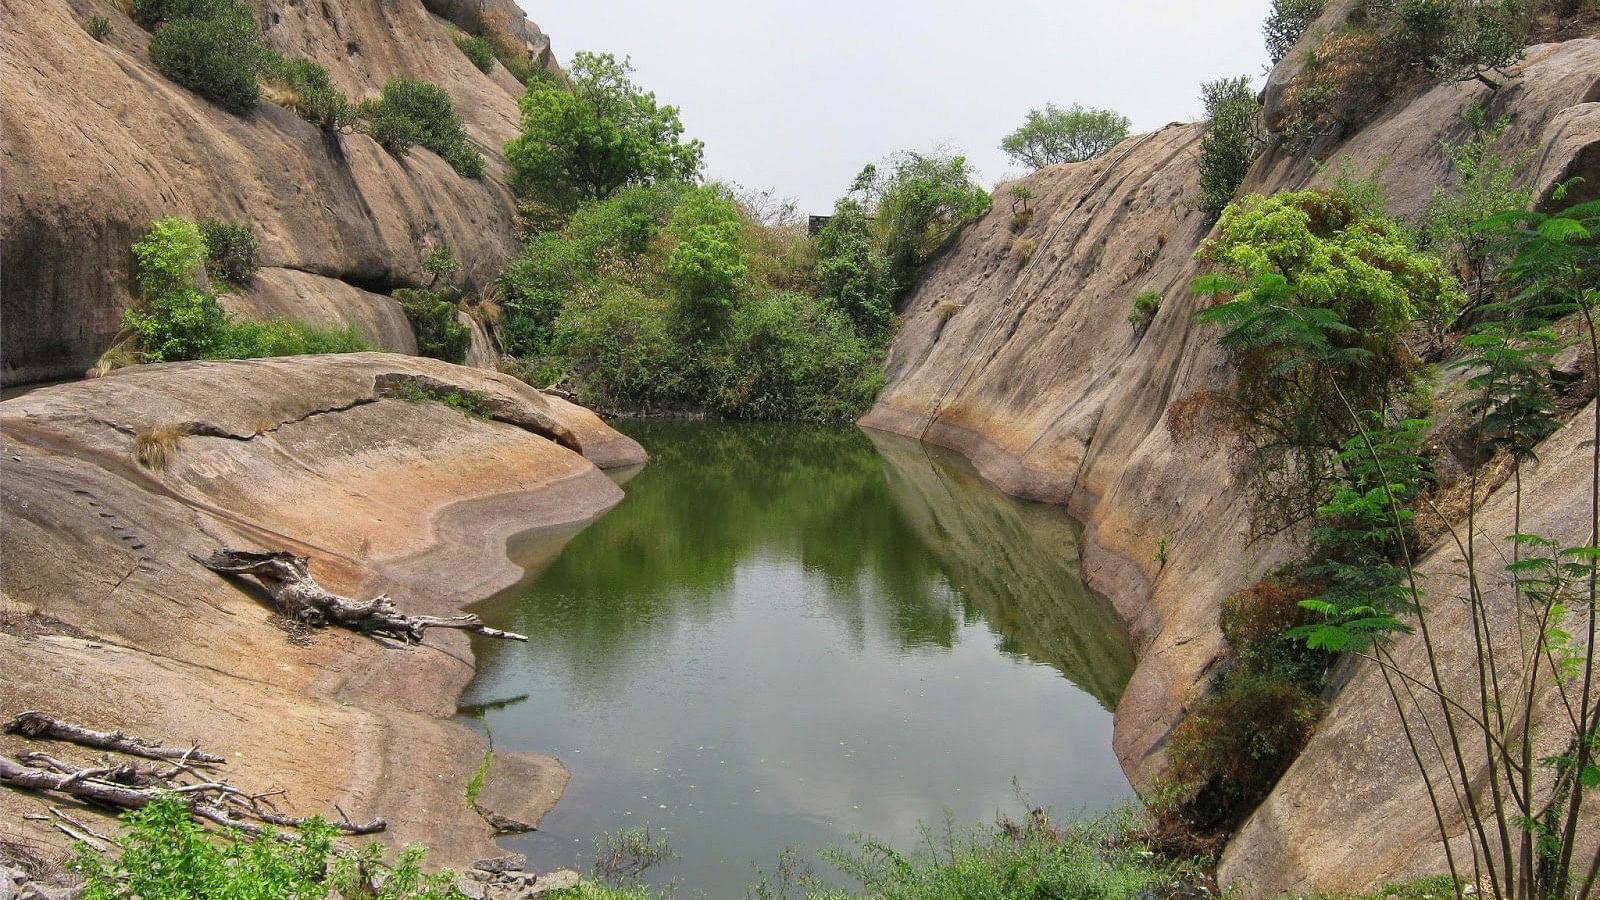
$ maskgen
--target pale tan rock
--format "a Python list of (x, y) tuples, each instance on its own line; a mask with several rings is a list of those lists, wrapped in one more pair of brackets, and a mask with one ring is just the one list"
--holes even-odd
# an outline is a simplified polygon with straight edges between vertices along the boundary
[[(1036, 214), (1017, 234), (1006, 202), (966, 230), (935, 263), (907, 301), (904, 324), (891, 349), (885, 389), (862, 424), (929, 440), (965, 453), (985, 476), (1008, 492), (1067, 505), (1085, 524), (1083, 573), (1116, 607), (1134, 635), (1140, 663), (1117, 708), (1114, 747), (1135, 786), (1148, 789), (1161, 777), (1165, 739), (1206, 685), (1224, 647), (1216, 622), (1221, 599), (1298, 553), (1292, 535), (1249, 543), (1246, 501), (1213, 424), (1180, 444), (1165, 424), (1173, 403), (1228, 386), (1231, 368), (1210, 331), (1192, 320), (1203, 301), (1186, 288), (1199, 269), (1191, 258), (1207, 230), (1189, 202), (1198, 192), (1199, 125), (1176, 125), (1128, 140), (1102, 159), (1044, 169), (1026, 179)], [(1503, 148), (1536, 147), (1531, 179), (1538, 192), (1578, 174), (1600, 184), (1600, 124), (1594, 119), (1600, 40), (1581, 39), (1531, 48), (1517, 80), (1495, 94), (1475, 83), (1442, 85), (1383, 109), (1368, 128), (1333, 149), (1330, 165), (1319, 175), (1306, 160), (1278, 153), (1257, 162), (1243, 190), (1265, 192), (1332, 183), (1345, 157), (1356, 174), (1376, 173), (1388, 192), (1390, 212), (1407, 218), (1419, 214), (1449, 169), (1439, 142), (1464, 137), (1461, 113), (1473, 98), (1513, 120)], [(1436, 842), (1421, 806), (1417, 828), (1380, 826), (1355, 795), (1306, 804), (1310, 781), (1268, 802), (1271, 819), (1243, 832), (1224, 859), (1224, 875), (1250, 878), (1252, 894), (1313, 885), (1332, 870), (1305, 857), (1339, 843), (1339, 887), (1366, 887), (1399, 873), (1397, 859), (1435, 860)], [(1348, 777), (1386, 786), (1398, 800), (1415, 800), (1421, 786), (1389, 734), (1364, 737), (1371, 752), (1344, 754)], [(1380, 722), (1387, 695), (1345, 692), (1334, 721)], [(1163, 295), (1161, 310), (1142, 337), (1126, 322), (1133, 296), (1149, 288)], [(1312, 770), (1333, 758), (1333, 746), (1319, 738), (1300, 765)], [(1037, 241), (1037, 252), (1020, 264), (1009, 251), (1019, 237)], [(1164, 568), (1153, 560), (1163, 538), (1171, 547)], [(1553, 478), (1545, 491), (1572, 490)], [(1382, 808), (1393, 817), (1405, 807), (1398, 803)]]
[[(389, 818), (385, 842), (430, 844), (434, 864), (461, 866), (497, 852), (490, 829), (461, 799), (485, 748), (477, 734), (452, 721), (459, 693), (474, 674), (469, 644), (459, 633), (430, 635), (425, 646), (398, 653), (340, 629), (318, 632), (306, 648), (290, 644), (257, 591), (207, 572), (187, 556), (225, 546), (293, 549), (311, 557), (314, 573), (332, 589), (359, 596), (387, 590), (404, 608), (437, 615), (452, 612), (518, 580), (523, 570), (506, 558), (506, 540), (529, 527), (583, 521), (616, 503), (621, 493), (591, 460), (563, 445), (596, 448), (606, 465), (642, 463), (643, 451), (589, 415), (502, 375), (387, 353), (134, 367), (97, 380), (42, 389), (0, 405), (5, 529), (0, 534), (1, 613), (18, 623), (0, 628), (0, 713), (38, 708), (93, 725), (203, 744), (227, 757), (235, 784), (287, 788), (286, 806), (305, 812), (343, 808), (356, 818)], [(534, 823), (557, 801), (567, 776), (558, 761), (529, 754), (497, 753), (481, 802), (502, 815)], [(470, 418), (443, 405), (378, 397), (385, 378), (415, 378), (482, 393), (495, 408), (496, 422)], [(182, 425), (165, 469), (143, 467), (133, 457), (135, 434)], [(38, 798), (0, 791), (0, 836), (14, 836)], [(17, 752), (20, 738), (0, 736), (0, 752)]]

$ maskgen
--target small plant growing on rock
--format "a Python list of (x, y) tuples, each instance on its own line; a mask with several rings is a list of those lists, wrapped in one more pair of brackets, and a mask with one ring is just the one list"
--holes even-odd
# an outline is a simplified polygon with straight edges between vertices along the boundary
[(187, 436), (187, 431), (183, 425), (168, 425), (140, 431), (133, 437), (133, 451), (135, 459), (142, 467), (158, 471), (166, 471), (179, 448), (183, 437)]
[(199, 227), (207, 248), (206, 270), (211, 277), (237, 287), (245, 287), (250, 283), (259, 265), (259, 245), (253, 229), (248, 224), (230, 224), (211, 218), (200, 220)]
[(259, 77), (268, 65), (269, 55), (252, 10), (236, 0), (211, 0), (211, 2), (185, 4), (184, 14), (170, 20), (151, 37), (149, 47), (152, 62), (164, 75), (228, 111), (241, 114), (254, 110), (260, 99)]
[(1012, 210), (1011, 228), (1013, 232), (1019, 232), (1025, 229), (1031, 221), (1035, 212), (1029, 203), (1034, 196), (1030, 188), (1023, 184), (1017, 184), (1010, 189), (1010, 193), (1013, 199)]
[(454, 254), (452, 249), (448, 244), (440, 243), (431, 249), (425, 257), (422, 265), (425, 272), (429, 273), (431, 277), (429, 288), (435, 287), (442, 278), (448, 284), (450, 277), (460, 269), (460, 263)]
[(1026, 263), (1031, 259), (1037, 250), (1038, 246), (1037, 242), (1031, 238), (1017, 237), (1012, 241), (1011, 252), (1011, 257), (1019, 263)]
[(1132, 302), (1132, 310), (1128, 317), (1128, 323), (1140, 336), (1149, 328), (1160, 309), (1162, 299), (1160, 294), (1153, 290), (1146, 290), (1137, 295)]
[(275, 56), (263, 75), (268, 99), (293, 110), (300, 117), (325, 130), (334, 131), (346, 128), (353, 123), (354, 110), (349, 100), (333, 83), (326, 69), (313, 61), (305, 58), (286, 59)]
[(97, 41), (103, 41), (112, 33), (113, 29), (109, 19), (104, 16), (96, 15), (89, 18), (85, 25), (85, 29), (89, 35)]
[(453, 36), (454, 43), (475, 67), (487, 74), (493, 70), (496, 59), (495, 45), (491, 41), (483, 37), (471, 35), (464, 33), (458, 33)]
[(1232, 200), (1264, 143), (1260, 122), (1260, 111), (1247, 77), (1217, 79), (1201, 86), (1208, 119), (1206, 132), (1201, 145), (1199, 207), (1213, 223)]
[(443, 157), (459, 175), (469, 178), (482, 177), (483, 157), (467, 139), (461, 121), (448, 94), (436, 85), (415, 79), (394, 78), (386, 82), (379, 98), (361, 103), (356, 109), (356, 115), (366, 122), (366, 132), (392, 155), (403, 156), (413, 145), (419, 145)]
[(450, 292), (424, 289), (401, 289), (394, 292), (394, 299), (399, 302), (415, 333), (419, 354), (459, 364), (462, 363), (471, 344), (471, 334), (467, 326), (458, 321), (457, 307)]

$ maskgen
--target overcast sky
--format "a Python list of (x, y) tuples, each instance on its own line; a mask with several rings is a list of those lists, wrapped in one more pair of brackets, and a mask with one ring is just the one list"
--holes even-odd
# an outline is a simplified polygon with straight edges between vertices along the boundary
[(1111, 107), (1132, 118), (1136, 133), (1200, 117), (1199, 83), (1218, 76), (1249, 75), (1260, 84), (1266, 59), (1259, 28), (1271, 0), (929, 0), (882, 2), (867, 0), (519, 0), (535, 22), (550, 35), (563, 64), (578, 50), (601, 50), (632, 57), (638, 82), (679, 108), (689, 134), (706, 142), (708, 176), (800, 199), (801, 213), (826, 213), (862, 166), (902, 149), (931, 149), (942, 144), (967, 154), (986, 187), (1014, 173), (998, 142), (1023, 121), (1027, 110), (1049, 102)]

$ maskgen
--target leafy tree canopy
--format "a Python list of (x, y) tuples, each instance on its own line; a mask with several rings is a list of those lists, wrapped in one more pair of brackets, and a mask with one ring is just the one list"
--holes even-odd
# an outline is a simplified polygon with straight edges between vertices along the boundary
[(1001, 147), (1015, 162), (1037, 169), (1054, 164), (1088, 160), (1106, 153), (1129, 135), (1131, 120), (1111, 110), (1088, 107), (1077, 104), (1064, 110), (1051, 103), (1042, 110), (1030, 110), (1024, 125), (1003, 139)]
[(683, 139), (684, 129), (676, 107), (659, 104), (654, 94), (644, 90), (631, 79), (632, 65), (610, 53), (575, 53), (569, 72), (570, 90), (551, 81), (535, 80), (521, 100), (521, 134), (505, 146), (517, 192), (570, 214), (583, 201), (605, 199), (625, 185), (651, 183), (658, 180), (693, 180), (700, 172), (703, 150), (702, 142)]

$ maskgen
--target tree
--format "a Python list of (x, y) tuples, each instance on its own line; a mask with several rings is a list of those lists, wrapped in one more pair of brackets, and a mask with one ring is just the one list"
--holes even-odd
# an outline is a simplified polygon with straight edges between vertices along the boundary
[(1272, 8), (1263, 26), (1263, 34), (1271, 62), (1275, 64), (1282, 60), (1292, 50), (1306, 30), (1322, 12), (1325, 0), (1273, 0)]
[(893, 296), (886, 278), (884, 260), (871, 243), (871, 226), (864, 207), (858, 200), (848, 197), (839, 200), (828, 223), (818, 234), (815, 242), (817, 295), (846, 314), (863, 333), (875, 333), (888, 324), (893, 314)]
[(676, 107), (658, 104), (654, 94), (643, 90), (629, 78), (633, 70), (626, 60), (618, 61), (612, 54), (576, 53), (569, 71), (570, 90), (553, 82), (535, 81), (521, 100), (521, 134), (505, 145), (516, 192), (570, 214), (582, 201), (604, 199), (625, 185), (650, 183), (664, 179), (693, 180), (701, 169), (703, 146), (698, 140), (683, 141), (684, 129)]
[(1215, 221), (1230, 202), (1246, 176), (1263, 143), (1259, 123), (1259, 108), (1247, 77), (1220, 79), (1202, 84), (1202, 95), (1208, 118), (1206, 133), (1202, 141), (1199, 167), (1201, 192), (1199, 205), (1210, 221)]
[(1059, 163), (1084, 161), (1105, 154), (1129, 135), (1130, 119), (1111, 110), (1085, 107), (1076, 103), (1069, 109), (1063, 110), (1050, 103), (1042, 110), (1030, 110), (1024, 125), (1003, 139), (1001, 147), (1015, 162), (1037, 169)]
[(915, 269), (940, 249), (962, 224), (980, 217), (989, 210), (993, 198), (972, 180), (973, 170), (964, 157), (908, 152), (897, 158), (893, 173), (883, 180), (875, 170), (863, 172), (856, 185), (865, 196), (878, 198), (877, 219), (881, 250), (887, 261), (889, 278), (897, 295), (910, 288)]

